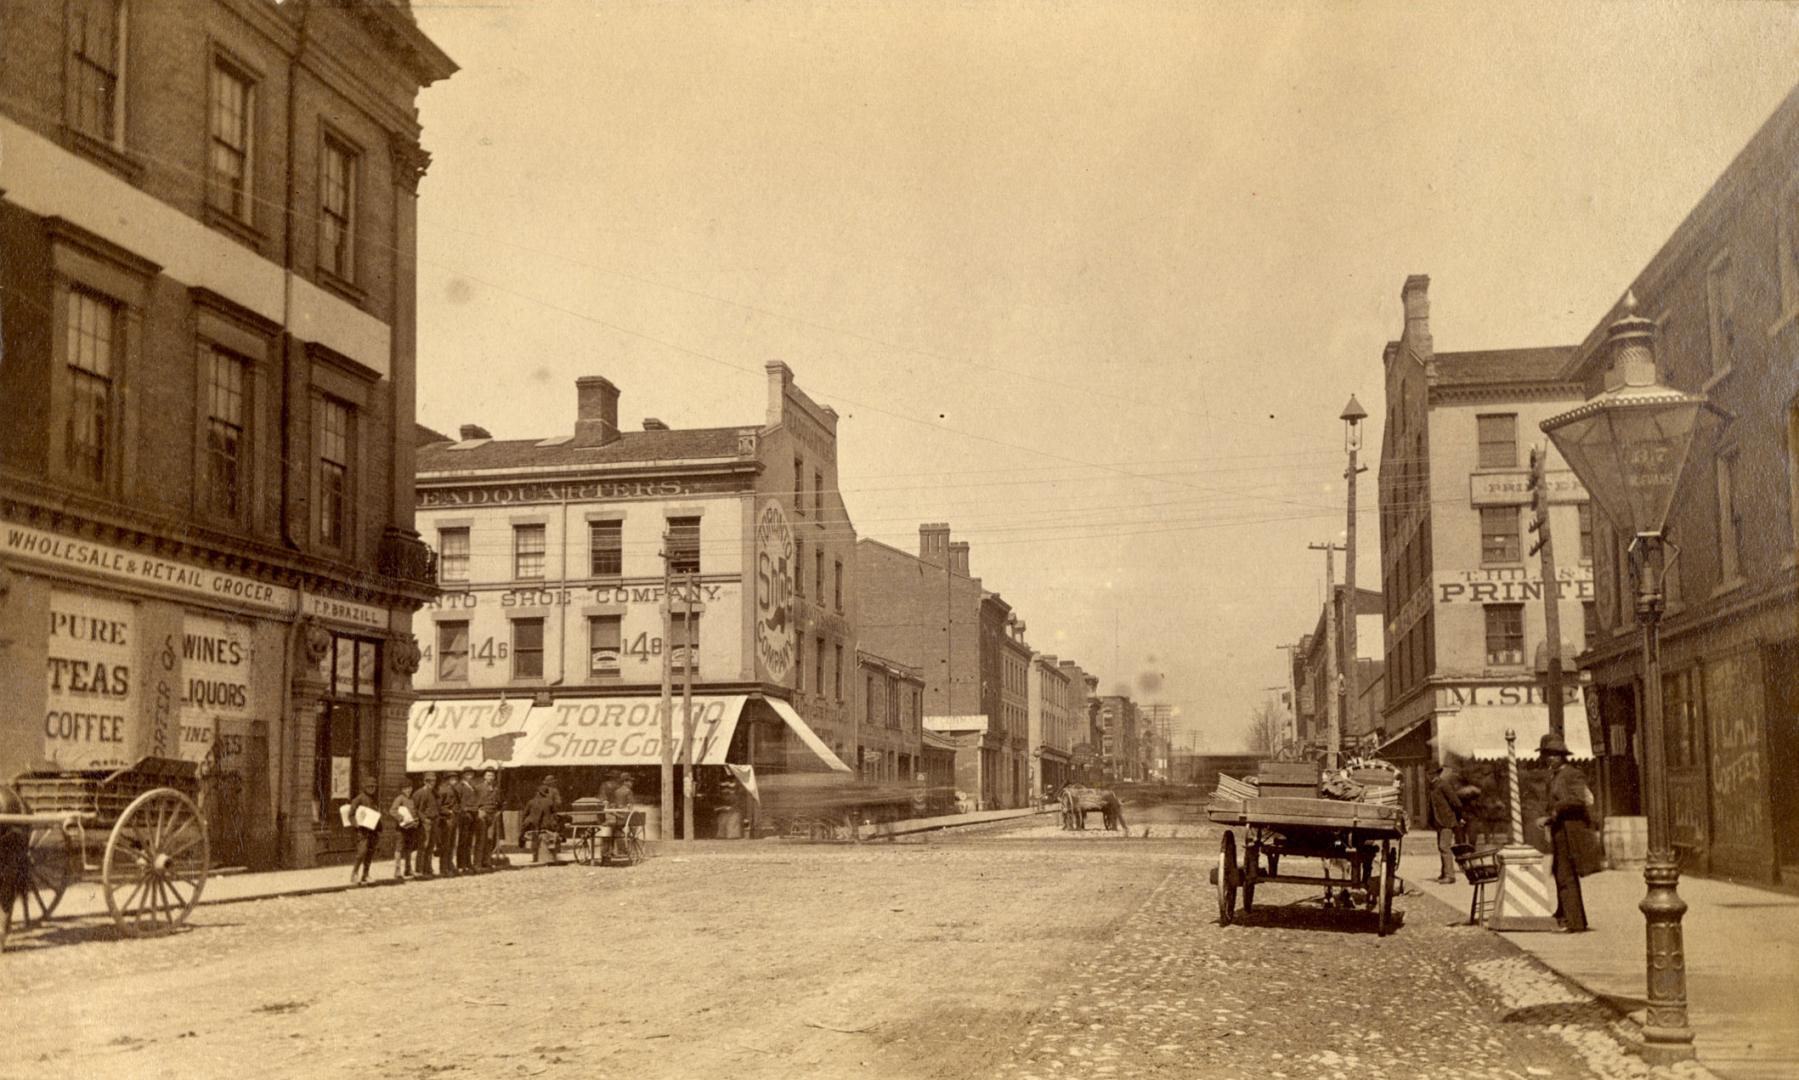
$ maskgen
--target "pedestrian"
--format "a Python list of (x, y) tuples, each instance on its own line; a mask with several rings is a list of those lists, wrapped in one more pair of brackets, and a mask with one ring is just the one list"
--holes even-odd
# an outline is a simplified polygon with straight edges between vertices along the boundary
[(476, 774), (472, 768), (464, 768), (455, 783), (459, 803), (458, 826), (455, 860), (458, 873), (472, 873), (475, 869), (474, 854), (479, 823), (478, 794), (475, 784)]
[(434, 846), (438, 854), (440, 876), (452, 877), (457, 875), (456, 853), (460, 838), (460, 797), (454, 772), (445, 771), (440, 776), (437, 791), (439, 814)]
[(350, 821), (357, 834), (357, 847), (351, 873), (351, 884), (367, 884), (369, 871), (378, 843), (381, 814), (376, 801), (377, 782), (371, 774), (363, 778), (360, 792), (349, 804)]
[(557, 786), (557, 779), (554, 773), (545, 775), (544, 785), (548, 787), (553, 811), (559, 813), (563, 806), (563, 798)]
[(501, 837), (502, 819), (501, 791), (496, 770), (490, 768), (484, 771), (477, 789), (477, 809), (479, 821), (477, 831), (475, 861), (477, 868), (483, 871), (494, 870), (494, 853)]
[(426, 772), (422, 776), (419, 784), (413, 794), (413, 802), (420, 821), (418, 843), (416, 854), (415, 876), (425, 878), (433, 877), (432, 860), (439, 830), (439, 805), (436, 791), (437, 779), (435, 772)]
[(398, 829), (398, 838), (395, 851), (395, 880), (404, 880), (413, 875), (413, 862), (417, 849), (422, 825), (409, 786), (404, 781), (388, 810), (395, 821)]
[(1546, 815), (1538, 819), (1538, 825), (1549, 832), (1552, 857), (1552, 875), (1556, 884), (1558, 901), (1555, 917), (1560, 931), (1573, 933), (1589, 930), (1581, 891), (1580, 876), (1598, 869), (1593, 863), (1590, 828), (1593, 797), (1582, 772), (1569, 762), (1570, 754), (1562, 737), (1552, 732), (1543, 736), (1539, 745), (1539, 759), (1550, 768)]
[(603, 839), (600, 857), (603, 862), (617, 850), (619, 840), (624, 834), (634, 800), (634, 791), (629, 773), (618, 774), (617, 780), (604, 804), (610, 809), (623, 809), (624, 813), (607, 814), (608, 836)]
[(540, 785), (536, 795), (528, 802), (521, 820), (522, 834), (531, 836), (531, 856), (534, 863), (541, 862), (544, 846), (549, 846), (551, 860), (555, 862), (557, 851), (557, 829), (559, 824), (554, 807), (551, 787), (546, 783)]
[(1440, 858), (1440, 873), (1436, 880), (1439, 884), (1454, 884), (1457, 879), (1453, 846), (1460, 841), (1460, 832), (1464, 823), (1464, 806), (1457, 772), (1451, 765), (1442, 764), (1429, 790), (1429, 821), (1437, 836), (1437, 847)]

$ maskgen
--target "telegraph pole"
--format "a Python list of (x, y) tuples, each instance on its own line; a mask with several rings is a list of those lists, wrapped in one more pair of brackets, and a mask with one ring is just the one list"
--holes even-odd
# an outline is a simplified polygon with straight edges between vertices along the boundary
[(660, 838), (672, 837), (675, 821), (675, 778), (674, 774), (672, 708), (672, 570), (669, 536), (665, 528), (661, 553), (664, 569), (662, 622), (663, 626), (663, 640), (661, 674), (660, 745)]
[(1546, 450), (1534, 447), (1530, 452), (1530, 488), (1533, 494), (1533, 519), (1529, 530), (1538, 534), (1530, 552), (1541, 555), (1542, 594), (1544, 603), (1546, 648), (1548, 653), (1545, 689), (1550, 731), (1559, 737), (1565, 736), (1564, 706), (1562, 689), (1561, 640), (1559, 620), (1559, 583), (1557, 579), (1550, 520), (1550, 501), (1546, 476)]
[[(1352, 395), (1339, 419), (1345, 422), (1345, 444), (1348, 456), (1347, 483), (1346, 577), (1345, 584), (1344, 640), (1342, 668), (1345, 678), (1345, 713), (1353, 718), (1359, 706), (1359, 672), (1357, 644), (1357, 476), (1364, 469), (1358, 466), (1358, 454), (1361, 444), (1360, 421), (1368, 415)], [(1331, 750), (1333, 766), (1339, 749), (1337, 737), (1333, 737)], [(1360, 724), (1353, 722), (1348, 726), (1355, 728)]]
[(1340, 695), (1341, 691), (1338, 667), (1337, 613), (1337, 588), (1334, 578), (1334, 552), (1344, 550), (1344, 545), (1328, 543), (1310, 544), (1309, 549), (1324, 551), (1326, 556), (1327, 598), (1325, 619), (1326, 631), (1325, 657), (1326, 661), (1327, 732), (1326, 751), (1326, 767), (1334, 769), (1338, 767), (1341, 734)]
[(695, 789), (693, 749), (695, 728), (692, 711), (693, 671), (696, 661), (694, 654), (695, 643), (692, 623), (697, 585), (695, 576), (689, 573), (686, 583), (686, 609), (684, 623), (684, 668), (683, 691), (684, 722), (683, 761), (682, 779), (684, 840), (691, 843), (696, 837), (694, 829), (694, 803)]

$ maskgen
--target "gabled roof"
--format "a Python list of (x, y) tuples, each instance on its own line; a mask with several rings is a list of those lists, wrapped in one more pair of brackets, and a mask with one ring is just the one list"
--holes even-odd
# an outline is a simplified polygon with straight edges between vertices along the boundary
[(624, 464), (703, 459), (736, 459), (739, 455), (739, 435), (757, 433), (755, 426), (677, 430), (621, 432), (618, 439), (602, 446), (576, 447), (571, 439), (475, 440), (468, 443), (438, 442), (418, 448), (416, 470), (420, 475), (479, 470), (525, 470), (536, 467)]
[(1523, 383), (1553, 383), (1562, 381), (1561, 375), (1576, 353), (1576, 345), (1532, 348), (1435, 353), (1434, 360), (1436, 373), (1431, 383), (1432, 388)]

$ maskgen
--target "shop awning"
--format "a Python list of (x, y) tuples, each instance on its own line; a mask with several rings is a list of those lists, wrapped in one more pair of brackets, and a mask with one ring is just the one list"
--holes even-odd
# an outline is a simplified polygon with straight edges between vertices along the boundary
[[(662, 702), (659, 697), (558, 698), (548, 705), (481, 700), (420, 701), (413, 705), (408, 731), (407, 766), (409, 771), (478, 768), (499, 764), (508, 767), (661, 765)], [(723, 765), (749, 695), (696, 695), (692, 700), (695, 765)], [(833, 771), (850, 772), (786, 702), (767, 698), (767, 702), (808, 749)], [(675, 763), (684, 760), (685, 711), (678, 697), (672, 704), (672, 746)]]
[[(1467, 708), (1437, 716), (1436, 739), (1439, 755), (1450, 754), (1477, 760), (1504, 760), (1508, 754), (1505, 733), (1509, 728), (1516, 733), (1516, 753), (1521, 760), (1534, 760), (1541, 737), (1548, 732), (1547, 712), (1542, 704)], [(1564, 735), (1571, 757), (1589, 760), (1593, 755), (1585, 714), (1578, 706), (1566, 711)]]

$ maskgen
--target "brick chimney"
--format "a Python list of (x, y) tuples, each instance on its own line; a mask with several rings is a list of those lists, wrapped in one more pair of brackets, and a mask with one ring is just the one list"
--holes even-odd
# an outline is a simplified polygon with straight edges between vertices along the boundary
[(793, 381), (793, 374), (788, 365), (780, 361), (770, 361), (765, 364), (768, 391), (767, 412), (765, 426), (770, 428), (779, 427), (783, 423), (787, 392)]
[(965, 576), (970, 576), (969, 561), (969, 541), (958, 541), (948, 544), (949, 560), (949, 567), (952, 572)]
[(643, 431), (666, 431), (670, 430), (668, 425), (660, 419), (647, 417), (642, 420)]
[(461, 441), (468, 441), (491, 438), (491, 434), (485, 428), (472, 424), (463, 424), (459, 429)]
[(1435, 360), (1429, 324), (1429, 307), (1428, 292), (1430, 281), (1429, 275), (1411, 275), (1406, 278), (1401, 294), (1405, 316), (1405, 328), (1402, 340), (1410, 346), (1415, 355), (1427, 363)]
[(941, 567), (948, 565), (950, 526), (946, 523), (922, 523), (919, 528), (919, 559), (929, 565)]
[(618, 425), (619, 389), (607, 379), (599, 376), (585, 376), (577, 379), (577, 417), (572, 445), (579, 447), (597, 447), (616, 441), (620, 436)]

